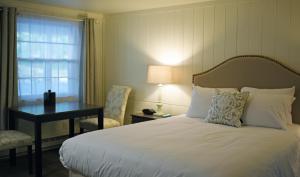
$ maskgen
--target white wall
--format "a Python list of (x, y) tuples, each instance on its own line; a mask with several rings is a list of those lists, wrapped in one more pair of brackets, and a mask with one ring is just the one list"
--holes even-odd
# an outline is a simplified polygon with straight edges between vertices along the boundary
[(230, 0), (229, 1), (211, 2), (179, 7), (119, 14), (107, 16), (106, 38), (105, 45), (106, 91), (113, 84), (122, 84), (132, 86), (134, 90), (129, 99), (127, 115), (128, 120), (130, 113), (138, 111), (146, 107), (154, 107), (157, 100), (157, 87), (146, 83), (147, 64), (159, 64), (174, 65), (180, 73), (180, 83), (165, 87), (163, 91), (163, 100), (165, 111), (175, 114), (185, 112), (189, 104), (192, 82), (192, 75), (208, 69), (232, 56), (246, 54), (257, 54), (272, 57), (300, 72), (300, 0)]

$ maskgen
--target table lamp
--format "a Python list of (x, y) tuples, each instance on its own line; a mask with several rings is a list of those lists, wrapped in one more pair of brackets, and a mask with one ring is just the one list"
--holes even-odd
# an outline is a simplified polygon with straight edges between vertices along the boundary
[(156, 103), (157, 109), (157, 113), (154, 115), (161, 116), (165, 114), (162, 111), (163, 103), (162, 105), (161, 92), (161, 86), (162, 88), (163, 84), (167, 84), (172, 83), (172, 67), (168, 66), (164, 66), (150, 65), (148, 68), (147, 82), (150, 83), (154, 84), (158, 84), (159, 90), (159, 95), (157, 105)]

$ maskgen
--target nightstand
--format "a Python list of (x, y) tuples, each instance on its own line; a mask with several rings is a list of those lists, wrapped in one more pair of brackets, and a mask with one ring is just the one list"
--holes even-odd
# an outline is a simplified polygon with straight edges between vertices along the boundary
[(162, 117), (161, 117), (153, 115), (148, 115), (141, 113), (138, 113), (130, 115), (132, 116), (132, 122), (133, 124), (136, 123), (148, 121), (159, 119), (164, 118)]

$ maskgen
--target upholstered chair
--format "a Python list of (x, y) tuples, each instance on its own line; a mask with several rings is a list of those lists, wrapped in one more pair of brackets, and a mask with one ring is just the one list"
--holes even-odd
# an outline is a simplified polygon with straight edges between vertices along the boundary
[(16, 148), (22, 147), (26, 147), (27, 145), (28, 157), (28, 162), (29, 173), (32, 174), (32, 145), (33, 141), (31, 137), (31, 136), (21, 132), (13, 130), (1, 130), (0, 133), (0, 151), (9, 150), (10, 150), (10, 162), (11, 166), (15, 166), (16, 164), (16, 155), (15, 157)]
[[(124, 124), (124, 120), (126, 108), (128, 97), (131, 91), (131, 88), (126, 86), (120, 86), (114, 85), (110, 90), (106, 98), (106, 101), (104, 107), (104, 128), (109, 128), (116, 127), (120, 126)], [(97, 130), (98, 124), (98, 119), (96, 118), (89, 118), (80, 121), (80, 132), (83, 133), (85, 129), (86, 130), (90, 131), (95, 130)]]

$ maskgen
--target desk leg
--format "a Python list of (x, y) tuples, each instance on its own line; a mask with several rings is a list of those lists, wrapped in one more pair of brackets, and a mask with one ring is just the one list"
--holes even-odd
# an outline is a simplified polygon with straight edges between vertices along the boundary
[(69, 138), (75, 137), (74, 136), (74, 119), (70, 118), (72, 119), (69, 119)]
[(103, 126), (104, 122), (103, 109), (100, 109), (98, 113), (98, 129), (102, 129), (105, 127)]
[[(9, 110), (9, 129), (11, 130), (15, 130), (16, 128), (16, 119), (13, 111)], [(11, 149), (9, 150), (10, 164), (12, 166), (16, 166), (16, 149)]]
[(16, 149), (10, 149), (9, 151), (10, 165), (11, 166), (16, 166)]
[(35, 163), (36, 177), (42, 177), (42, 142), (41, 138), (42, 134), (41, 129), (41, 122), (39, 121), (35, 121)]

